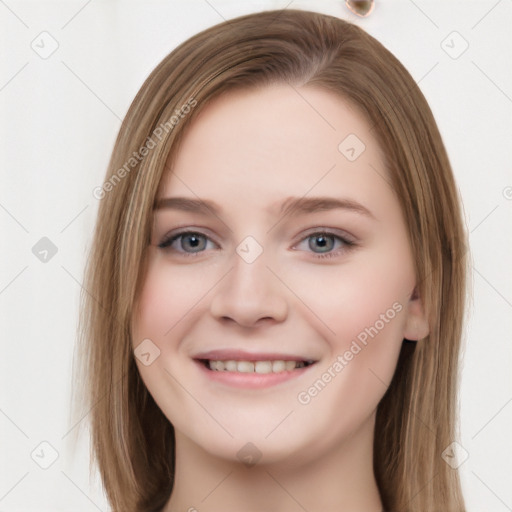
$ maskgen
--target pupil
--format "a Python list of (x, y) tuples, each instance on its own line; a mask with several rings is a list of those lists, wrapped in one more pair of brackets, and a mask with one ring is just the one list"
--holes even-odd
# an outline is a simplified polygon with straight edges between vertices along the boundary
[(188, 242), (192, 249), (193, 248), (197, 248), (201, 245), (200, 242), (199, 237), (195, 235), (190, 235), (185, 238)]
[[(332, 237), (333, 236), (325, 236), (323, 235), (319, 236), (313, 237), (316, 242), (316, 248), (324, 249), (326, 249), (320, 252), (325, 252), (329, 251), (332, 247), (332, 242), (330, 245), (329, 241), (331, 241)], [(314, 249), (314, 246), (310, 248)], [(311, 242), (310, 245), (311, 247)]]

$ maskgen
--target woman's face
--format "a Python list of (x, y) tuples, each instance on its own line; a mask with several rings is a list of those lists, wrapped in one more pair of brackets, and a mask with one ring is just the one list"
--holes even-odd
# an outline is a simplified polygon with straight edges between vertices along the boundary
[(377, 143), (363, 115), (337, 96), (320, 88), (276, 85), (256, 90), (231, 92), (212, 102), (193, 123), (161, 188), (148, 255), (148, 268), (133, 325), (133, 343), (138, 368), (146, 386), (180, 438), (196, 449), (227, 459), (249, 461), (310, 460), (336, 450), (355, 435), (372, 438), (375, 410), (393, 376), (403, 338), (418, 339), (428, 335), (420, 300), (411, 296), (415, 286), (414, 266), (405, 224)]

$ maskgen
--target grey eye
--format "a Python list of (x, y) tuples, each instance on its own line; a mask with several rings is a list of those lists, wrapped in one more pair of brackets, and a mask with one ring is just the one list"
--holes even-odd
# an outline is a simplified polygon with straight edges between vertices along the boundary
[(308, 244), (310, 249), (314, 251), (316, 248), (320, 249), (320, 252), (327, 252), (333, 249), (334, 243), (334, 238), (338, 238), (333, 235), (321, 234), (315, 234), (308, 237), (310, 242)]
[(201, 252), (206, 248), (208, 237), (200, 233), (194, 232), (183, 232), (169, 237), (168, 237), (159, 244), (159, 247), (163, 249), (172, 248), (178, 252), (193, 253)]

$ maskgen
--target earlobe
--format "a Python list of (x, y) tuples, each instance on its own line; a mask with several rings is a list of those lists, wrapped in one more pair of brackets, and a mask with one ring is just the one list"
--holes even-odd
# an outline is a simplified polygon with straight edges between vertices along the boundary
[(404, 328), (403, 337), (405, 339), (413, 341), (417, 341), (427, 337), (430, 331), (422, 300), (418, 293), (417, 288), (415, 287), (409, 299), (407, 306), (407, 316)]

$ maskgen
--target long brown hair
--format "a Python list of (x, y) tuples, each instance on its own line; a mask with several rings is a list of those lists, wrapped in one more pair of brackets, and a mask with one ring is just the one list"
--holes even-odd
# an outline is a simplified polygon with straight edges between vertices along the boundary
[(440, 454), (454, 441), (460, 344), (464, 319), (467, 269), (466, 236), (458, 194), (445, 148), (428, 104), (412, 77), (397, 59), (374, 38), (355, 25), (328, 15), (292, 9), (249, 14), (214, 26), (183, 42), (154, 69), (132, 102), (118, 135), (103, 186), (96, 193), (101, 201), (83, 288), (79, 343), (76, 359), (84, 384), (78, 404), (90, 413), (93, 462), (97, 463), (113, 512), (154, 511), (164, 506), (172, 492), (175, 464), (173, 427), (155, 403), (137, 372), (131, 342), (131, 323), (145, 275), (145, 251), (150, 239), (153, 205), (169, 158), (175, 156), (187, 127), (212, 99), (229, 90), (283, 83), (298, 86), (311, 84), (331, 91), (359, 108), (370, 124), (380, 144), (409, 235), (417, 275), (418, 291), (428, 315), (430, 334), (414, 346), (405, 342), (395, 375), (377, 410), (374, 446), (374, 471), (386, 511), (461, 512), (465, 510), (457, 471), (444, 462)]

